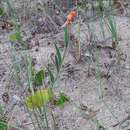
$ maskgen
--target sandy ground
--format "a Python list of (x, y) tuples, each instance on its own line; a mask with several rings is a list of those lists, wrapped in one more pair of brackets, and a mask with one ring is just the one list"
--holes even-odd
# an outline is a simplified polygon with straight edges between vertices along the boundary
[[(121, 121), (127, 117), (130, 113), (130, 50), (130, 17), (122, 17), (117, 16), (119, 17), (115, 17), (120, 38), (119, 46), (120, 52), (120, 65), (117, 64), (117, 55), (116, 51), (108, 47), (100, 47), (97, 51), (91, 49), (89, 41), (86, 40), (89, 39), (89, 36), (86, 25), (82, 24), (81, 29), (85, 31), (81, 33), (81, 39), (82, 58), (82, 62), (76, 63), (75, 61), (74, 54), (72, 54), (70, 49), (66, 57), (63, 69), (62, 70), (60, 78), (55, 87), (55, 92), (57, 93), (60, 91), (64, 92), (70, 99), (70, 103), (66, 103), (65, 107), (63, 109), (57, 108), (53, 109), (56, 120), (58, 124), (59, 130), (96, 130), (96, 123), (93, 121), (98, 120), (104, 126), (109, 130), (125, 130), (130, 129), (130, 120), (127, 120), (120, 125), (114, 127), (112, 126)], [(18, 95), (27, 84), (23, 84), (23, 88), (19, 88), (16, 86), (16, 82), (11, 80), (12, 77), (11, 72), (12, 68), (11, 57), (10, 55), (12, 54), (10, 49), (11, 45), (8, 41), (8, 37), (9, 33), (1, 31), (0, 40), (0, 95), (1, 103), (5, 106), (7, 110), (10, 110), (13, 103), (12, 99), (13, 95)], [(20, 51), (25, 53), (24, 54), (28, 53), (34, 58), (36, 63), (34, 68), (38, 69), (43, 66), (47, 65), (50, 55), (54, 52), (54, 48), (52, 44), (48, 45), (48, 42), (52, 43), (54, 40), (54, 38), (45, 38), (41, 35), (37, 34), (36, 37), (31, 40), (30, 44), (34, 45), (31, 50)], [(29, 122), (29, 118), (23, 107), (24, 106), (17, 105), (13, 113), (12, 119), (16, 121), (18, 124), (22, 125)], [(99, 41), (102, 41), (101, 30), (98, 22), (93, 22), (94, 28)], [(9, 90), (10, 101), (8, 103), (4, 103), (2, 97), (3, 93)], [(86, 114), (89, 108), (93, 112), (97, 111), (94, 117), (89, 119)], [(62, 31), (56, 35), (56, 40), (62, 42), (63, 35)], [(88, 50), (96, 51), (93, 52), (94, 61), (90, 61), (91, 56), (85, 56), (89, 54)], [(97, 45), (106, 46), (106, 45), (111, 46), (111, 41), (109, 40), (102, 44), (97, 42)], [(73, 25), (72, 29), (72, 33), (75, 33), (76, 25)], [(29, 126), (25, 126), (25, 130), (31, 130), (31, 125)], [(83, 106), (87, 108), (84, 111), (78, 108)], [(106, 33), (106, 38), (110, 37), (110, 33)], [(39, 46), (35, 45), (35, 41), (39, 41)], [(108, 72), (110, 67), (109, 77), (105, 77)], [(101, 78), (98, 78), (97, 71), (99, 75), (100, 73)], [(72, 71), (71, 75), (68, 70)], [(73, 44), (72, 40), (69, 44)]]

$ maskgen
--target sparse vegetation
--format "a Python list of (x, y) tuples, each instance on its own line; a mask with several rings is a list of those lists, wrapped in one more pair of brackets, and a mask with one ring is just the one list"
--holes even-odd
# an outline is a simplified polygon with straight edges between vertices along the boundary
[[(130, 23), (127, 23), (125, 30), (128, 34), (124, 35), (122, 24), (129, 21), (130, 2), (123, 0), (54, 0), (46, 1), (48, 0), (31, 1), (6, 0), (0, 2), (0, 83), (0, 130), (116, 130), (130, 130), (130, 125), (128, 121), (130, 113), (129, 102), (130, 98), (129, 94), (130, 90), (130, 85), (129, 81), (130, 73), (129, 60), (130, 56), (128, 43), (126, 43), (124, 37), (129, 41), (130, 34), (128, 30)], [(127, 117), (125, 120), (123, 116)]]

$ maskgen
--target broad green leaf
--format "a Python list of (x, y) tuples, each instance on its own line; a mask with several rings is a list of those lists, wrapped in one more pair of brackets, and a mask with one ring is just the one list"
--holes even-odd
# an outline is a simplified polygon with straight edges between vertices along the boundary
[(40, 71), (36, 73), (35, 77), (35, 81), (36, 85), (40, 86), (41, 85), (42, 85), (44, 80), (45, 74), (44, 70), (40, 70)]
[(61, 65), (62, 59), (61, 55), (60, 50), (56, 44), (55, 42), (56, 55), (58, 59), (58, 64)]
[(4, 11), (2, 7), (0, 7), (0, 16), (3, 16), (4, 15)]
[(15, 34), (13, 34), (9, 36), (9, 40), (12, 41), (17, 41), (17, 38)]
[(55, 81), (55, 79), (53, 73), (52, 74), (51, 70), (48, 69), (48, 71), (51, 83), (54, 83)]
[(69, 35), (68, 28), (66, 26), (64, 29), (64, 39), (65, 47), (67, 47), (69, 42)]
[(25, 101), (26, 106), (30, 109), (34, 109), (39, 108), (43, 106), (53, 98), (53, 94), (52, 90), (48, 89), (42, 89), (44, 90), (39, 90), (37, 91), (32, 95), (26, 98)]
[(15, 32), (17, 33), (12, 34), (9, 36), (9, 40), (12, 41), (16, 42), (21, 41), (21, 37), (22, 39), (21, 34), (20, 32)]
[(56, 100), (56, 105), (62, 108), (64, 107), (65, 102), (68, 102), (69, 100), (69, 99), (64, 93), (60, 93), (60, 95), (57, 101)]

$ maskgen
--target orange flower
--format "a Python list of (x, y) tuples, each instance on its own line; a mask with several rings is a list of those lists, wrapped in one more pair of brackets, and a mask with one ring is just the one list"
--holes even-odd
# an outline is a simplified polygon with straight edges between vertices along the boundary
[(67, 26), (69, 23), (70, 25), (71, 21), (72, 23), (77, 14), (76, 15), (76, 11), (69, 11), (71, 12), (67, 15), (67, 19), (66, 22), (61, 26), (63, 27)]
[(68, 15), (67, 17), (67, 21), (72, 22), (74, 18), (75, 16), (76, 18), (76, 12), (75, 11), (71, 11)]

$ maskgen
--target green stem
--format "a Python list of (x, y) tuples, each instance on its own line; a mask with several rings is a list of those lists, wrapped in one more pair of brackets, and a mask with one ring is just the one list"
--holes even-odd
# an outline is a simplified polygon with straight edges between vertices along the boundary
[(49, 130), (49, 126), (47, 117), (46, 108), (45, 107), (47, 106), (44, 106), (43, 111), (44, 109), (45, 119), (47, 130)]

